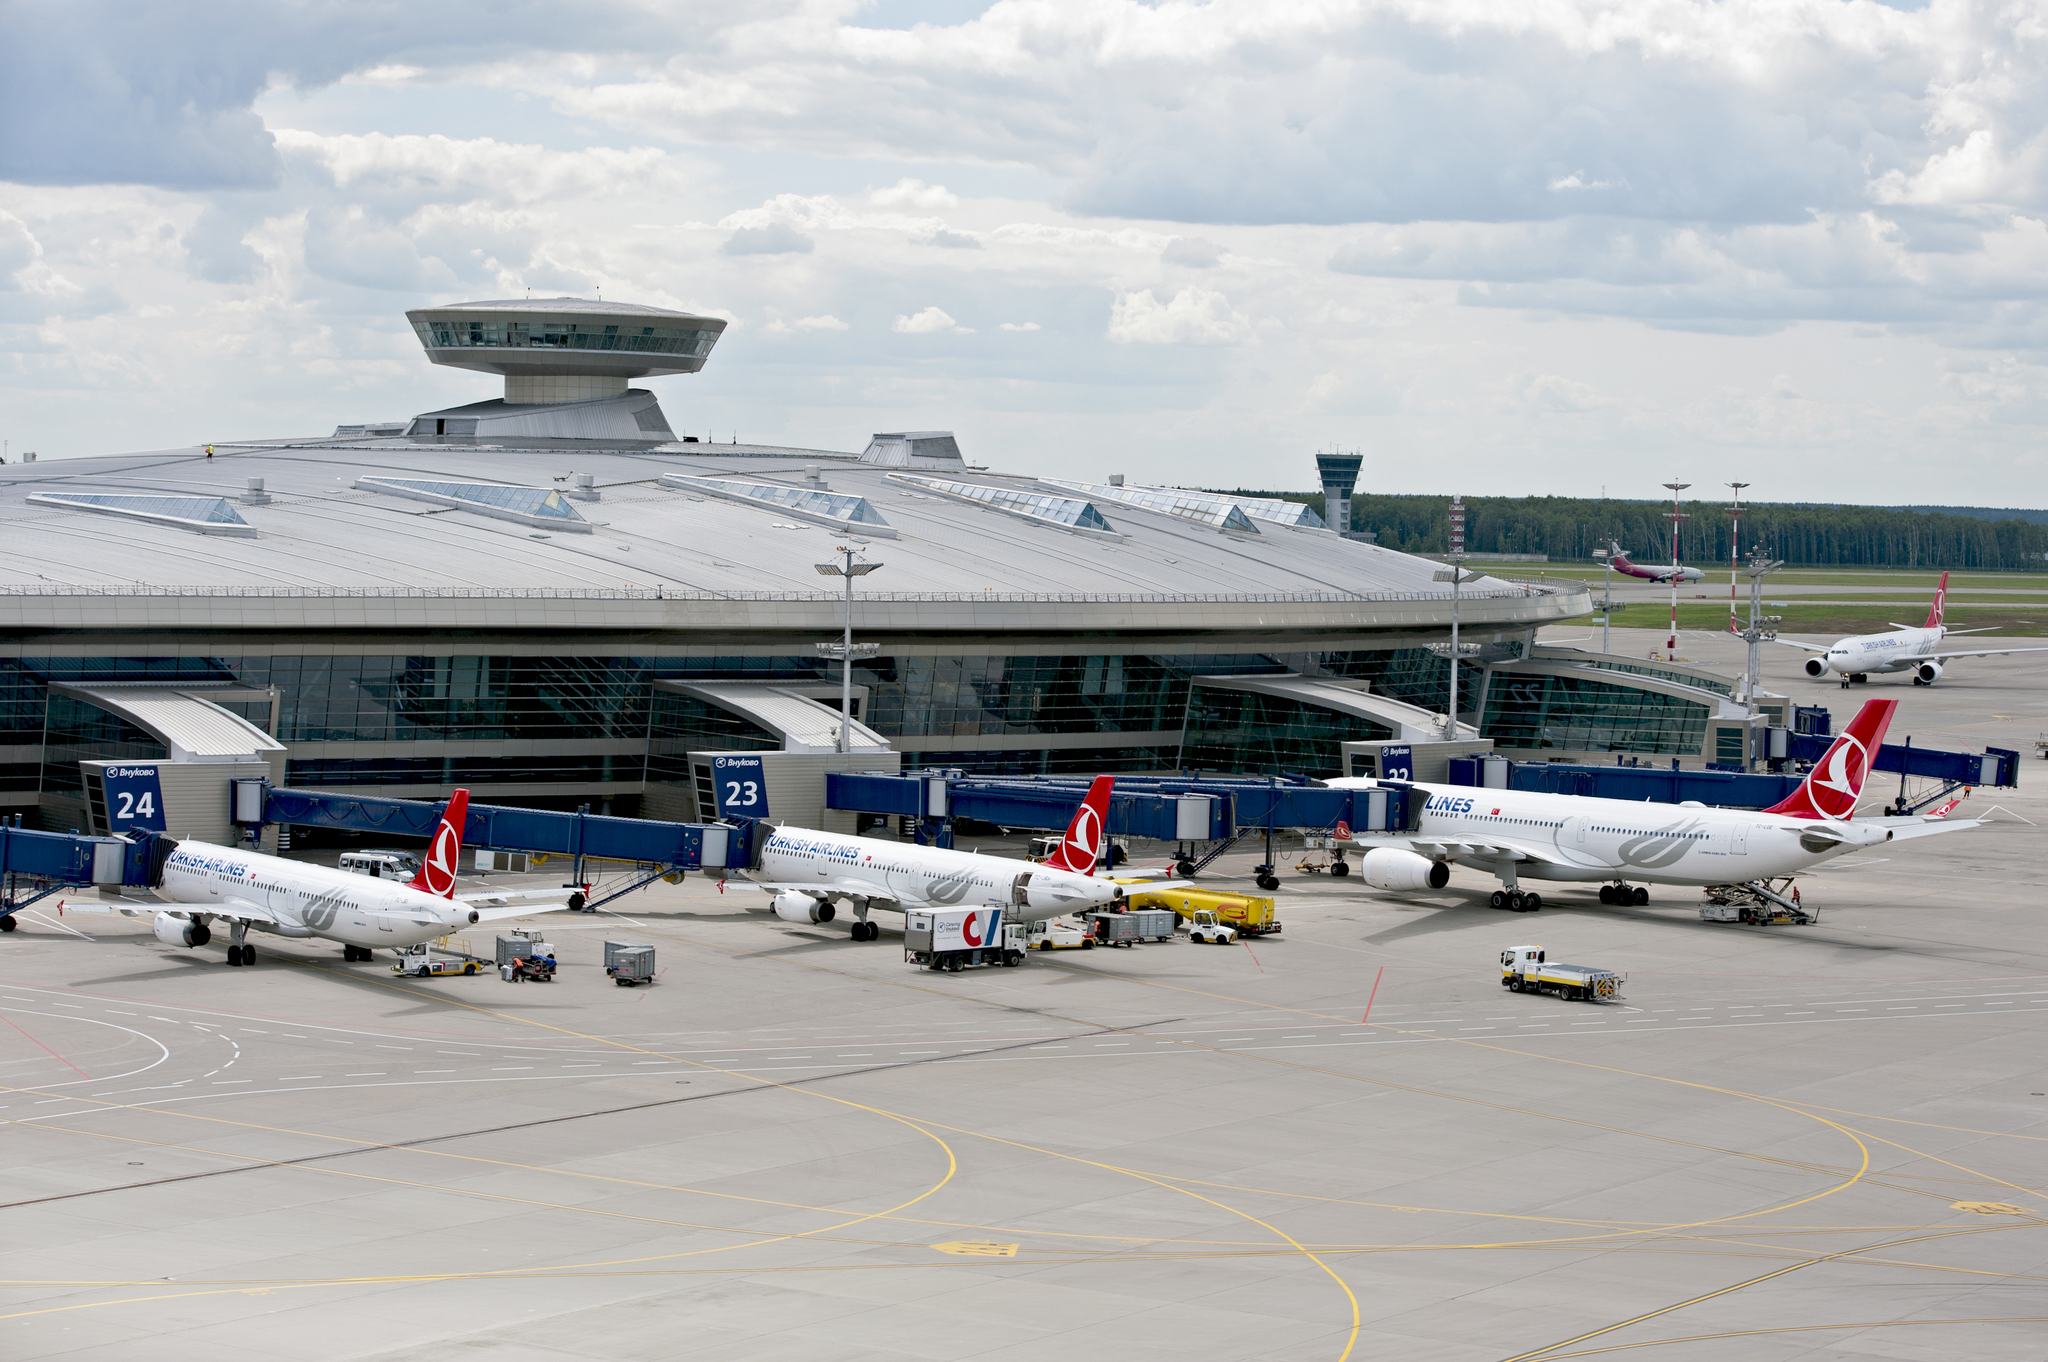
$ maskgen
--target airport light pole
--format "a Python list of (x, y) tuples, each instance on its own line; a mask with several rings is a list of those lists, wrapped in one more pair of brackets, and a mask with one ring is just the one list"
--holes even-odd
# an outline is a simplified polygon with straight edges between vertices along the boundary
[(1438, 570), (1433, 576), (1436, 581), (1449, 581), (1453, 586), (1449, 659), (1449, 692), (1445, 725), (1446, 740), (1455, 740), (1458, 735), (1459, 692), (1458, 685), (1460, 588), (1463, 581), (1472, 579), (1464, 573), (1466, 516), (1462, 496), (1454, 496), (1450, 505), (1447, 568)]
[(1611, 592), (1612, 555), (1609, 549), (1596, 549), (1593, 555), (1603, 563), (1602, 638), (1602, 654), (1610, 652), (1609, 639), (1612, 605)]
[(1691, 517), (1679, 510), (1680, 502), (1678, 494), (1692, 484), (1673, 481), (1661, 485), (1672, 492), (1673, 510), (1663, 515), (1672, 524), (1672, 551), (1670, 633), (1666, 652), (1675, 661), (1676, 651), (1678, 586), (1680, 575), (1679, 552), (1679, 531), (1681, 522)]
[(1739, 482), (1726, 483), (1734, 491), (1734, 504), (1728, 509), (1731, 520), (1731, 592), (1729, 629), (1731, 633), (1738, 633), (1736, 582), (1739, 565), (1739, 536), (1740, 518), (1747, 508), (1740, 506), (1740, 492), (1751, 484)]
[(852, 634), (853, 583), (855, 578), (880, 569), (881, 563), (854, 563), (855, 546), (847, 542), (836, 547), (843, 561), (814, 564), (819, 574), (843, 577), (845, 582), (845, 610), (843, 636), (840, 644), (821, 643), (816, 646), (820, 652), (841, 661), (842, 685), (841, 723), (838, 727), (837, 753), (850, 753), (851, 697), (851, 662), (856, 657), (872, 656), (879, 651), (879, 643), (854, 644)]

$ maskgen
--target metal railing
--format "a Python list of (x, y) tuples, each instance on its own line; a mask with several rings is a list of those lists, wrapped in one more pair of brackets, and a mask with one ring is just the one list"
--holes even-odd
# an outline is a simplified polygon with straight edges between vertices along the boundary
[[(525, 600), (841, 603), (841, 597), (828, 591), (729, 591), (642, 587), (603, 588), (491, 587), (450, 588), (265, 586), (17, 583), (0, 585), (0, 598), (82, 597), (139, 598)], [(862, 592), (856, 603), (1125, 604), (1202, 604), (1448, 602), (1444, 592), (1140, 593), (1040, 593), (983, 591), (979, 592)], [(1463, 599), (1513, 599), (1572, 594), (1575, 588), (1529, 582), (1511, 590), (1466, 591)]]

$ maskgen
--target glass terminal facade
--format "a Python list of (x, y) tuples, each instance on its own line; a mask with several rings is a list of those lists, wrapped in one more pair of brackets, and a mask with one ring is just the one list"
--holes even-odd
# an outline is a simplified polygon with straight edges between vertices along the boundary
[[(664, 679), (782, 681), (816, 688), (837, 684), (837, 664), (804, 656), (700, 656), (282, 655), (0, 659), (0, 792), (80, 797), (79, 759), (161, 758), (162, 745), (126, 720), (50, 690), (51, 682), (143, 681), (278, 689), (277, 739), (291, 745), (287, 783), (312, 787), (511, 785), (563, 790), (562, 799), (637, 795), (643, 782), (687, 784), (683, 756), (691, 750), (773, 750), (778, 739), (737, 714), (655, 683)], [(855, 683), (867, 689), (863, 722), (889, 739), (908, 769), (929, 765), (1010, 774), (1196, 768), (1220, 772), (1338, 774), (1339, 742), (1393, 736), (1376, 721), (1257, 692), (1192, 684), (1198, 676), (1278, 675), (1309, 669), (1306, 659), (1252, 654), (885, 655), (856, 664)], [(1481, 732), (1508, 747), (1666, 754), (1698, 754), (1710, 716), (1707, 704), (1582, 675), (1537, 675), (1461, 668), (1466, 714), (1485, 706)], [(1418, 648), (1332, 652), (1312, 659), (1329, 674), (1372, 681), (1372, 691), (1435, 710), (1442, 707), (1446, 664), (1434, 651)], [(227, 706), (267, 728), (268, 702)]]

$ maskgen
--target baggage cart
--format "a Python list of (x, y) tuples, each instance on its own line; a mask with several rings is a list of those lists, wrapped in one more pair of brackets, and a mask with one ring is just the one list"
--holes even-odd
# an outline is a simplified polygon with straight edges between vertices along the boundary
[(630, 987), (653, 983), (655, 976), (655, 949), (650, 945), (637, 945), (606, 942), (607, 971), (617, 986)]

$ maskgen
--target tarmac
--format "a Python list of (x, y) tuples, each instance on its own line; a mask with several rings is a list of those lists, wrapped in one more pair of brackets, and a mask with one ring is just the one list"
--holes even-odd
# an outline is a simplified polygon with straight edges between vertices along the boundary
[[(2041, 673), (2022, 656), (1958, 665), (1933, 689), (1884, 680), (1847, 692), (1798, 680), (1796, 652), (1774, 648), (1766, 683), (1847, 718), (1866, 696), (1895, 696), (1917, 745), (2020, 747), (2022, 788), (1976, 791), (1963, 809), (1993, 823), (1844, 861), (1801, 882), (1817, 926), (1703, 924), (1695, 891), (1656, 889), (1648, 907), (1611, 909), (1564, 885), (1529, 916), (1487, 909), (1491, 880), (1461, 869), (1445, 891), (1392, 895), (1283, 864), (1282, 935), (1221, 948), (1169, 943), (1032, 956), (1024, 966), (932, 975), (905, 963), (894, 931), (872, 944), (766, 917), (760, 892), (699, 877), (620, 900), (621, 915), (539, 917), (565, 964), (555, 983), (395, 977), (388, 961), (343, 965), (338, 947), (265, 938), (254, 969), (157, 942), (143, 921), (43, 910), (0, 941), (0, 1356), (9, 1359), (750, 1359), (1545, 1359), (2041, 1358), (2047, 1352), (2048, 930), (2039, 906)], [(1627, 973), (1623, 1002), (1605, 1006), (1509, 993), (1499, 986), (1499, 951), (1518, 942)], [(658, 981), (619, 988), (600, 969), (604, 939), (655, 945)], [(1680, 653), (1733, 670), (1741, 645), (1688, 634)], [(1210, 882), (1241, 886), (1252, 856), (1232, 855)], [(1651, 633), (1615, 631), (1637, 653)]]

